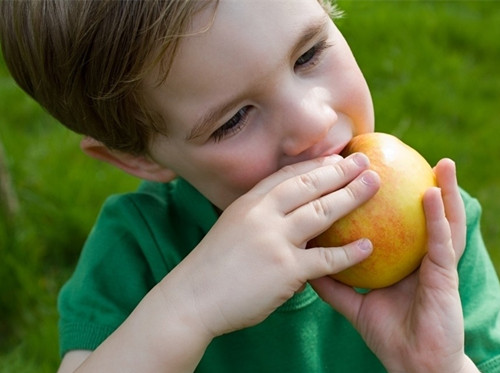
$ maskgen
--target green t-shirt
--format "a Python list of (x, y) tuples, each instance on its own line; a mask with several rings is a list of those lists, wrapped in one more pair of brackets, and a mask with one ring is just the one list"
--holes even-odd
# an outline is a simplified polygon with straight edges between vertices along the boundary
[[(106, 202), (83, 250), (75, 272), (62, 289), (59, 297), (61, 354), (77, 349), (93, 350), (123, 322), (150, 289), (157, 283), (195, 247), (216, 221), (217, 213), (209, 202), (185, 181), (180, 179), (167, 184), (144, 182), (136, 193), (110, 197)], [(386, 371), (347, 320), (321, 300), (309, 285), (305, 290), (289, 300), (259, 325), (218, 337), (211, 343), (197, 368), (197, 372), (288, 372), (369, 372), (373, 373)], [(467, 215), (467, 247), (459, 265), (461, 298), (465, 317), (466, 339), (466, 352), (483, 372), (500, 372), (500, 283), (484, 246), (479, 229), (480, 209), (478, 202), (463, 192)]]

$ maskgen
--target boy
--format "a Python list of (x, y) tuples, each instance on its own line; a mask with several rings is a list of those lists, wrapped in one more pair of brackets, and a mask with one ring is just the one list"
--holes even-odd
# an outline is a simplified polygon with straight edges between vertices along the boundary
[(373, 131), (373, 108), (367, 85), (346, 43), (325, 10), (326, 6), (315, 0), (281, 1), (87, 1), (3, 1), (1, 33), (5, 58), (17, 82), (68, 127), (86, 136), (82, 141), (83, 151), (146, 180), (137, 193), (109, 198), (85, 246), (78, 267), (60, 294), (62, 371), (218, 372), (267, 371), (306, 372), (334, 371), (457, 372), (500, 372), (500, 286), (478, 232), (479, 204), (458, 189), (453, 161), (441, 160), (435, 168), (439, 188), (431, 188), (424, 196), (429, 252), (418, 271), (392, 287), (361, 294), (327, 277), (370, 256), (371, 244), (366, 238), (339, 248), (304, 248), (309, 240), (375, 194), (380, 182), (362, 153), (343, 159), (337, 155), (355, 134)]

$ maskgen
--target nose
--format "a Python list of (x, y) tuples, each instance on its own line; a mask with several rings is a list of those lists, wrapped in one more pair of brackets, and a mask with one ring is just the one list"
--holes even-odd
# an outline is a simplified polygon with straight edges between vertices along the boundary
[(281, 147), (283, 152), (286, 156), (295, 157), (299, 155), (307, 153), (309, 157), (320, 155), (316, 153), (333, 125), (337, 120), (337, 113), (331, 106), (327, 97), (327, 93), (319, 88), (314, 88), (302, 95), (288, 95), (288, 99), (284, 107), (281, 125), (282, 134), (283, 134)]

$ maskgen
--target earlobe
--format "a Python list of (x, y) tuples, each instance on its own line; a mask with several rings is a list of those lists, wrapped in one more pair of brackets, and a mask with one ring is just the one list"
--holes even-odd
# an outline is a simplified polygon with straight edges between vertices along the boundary
[(146, 156), (129, 154), (124, 152), (110, 149), (102, 143), (90, 137), (84, 137), (80, 143), (80, 147), (84, 153), (91, 157), (110, 164), (121, 169), (131, 175), (146, 180), (160, 182), (167, 182), (173, 180), (176, 176), (174, 172), (151, 159)]

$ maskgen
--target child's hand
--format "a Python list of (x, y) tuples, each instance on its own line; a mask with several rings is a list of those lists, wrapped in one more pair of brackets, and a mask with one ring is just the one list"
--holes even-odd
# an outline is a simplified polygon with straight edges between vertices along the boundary
[(424, 259), (419, 270), (392, 287), (376, 290), (364, 295), (357, 293), (352, 289), (329, 278), (324, 278), (312, 281), (313, 286), (324, 299), (340, 312), (344, 314), (359, 331), (369, 346), (389, 371), (400, 372), (461, 372), (473, 367), (464, 352), (464, 326), (458, 284), (457, 263), (464, 249), (466, 229), (464, 208), (456, 181), (454, 163), (449, 160), (441, 160), (435, 169), (438, 184), (440, 188), (432, 188), (424, 195), (424, 207), (427, 219), (428, 239), (428, 253)]
[(333, 222), (371, 198), (378, 190), (380, 182), (377, 174), (368, 170), (369, 162), (366, 156), (358, 153), (347, 157), (333, 156), (304, 162), (286, 167), (265, 179), (227, 208), (212, 229), (193, 251), (147, 294), (127, 320), (95, 351), (74, 351), (65, 356), (61, 371), (70, 371), (79, 366), (82, 371), (130, 371), (153, 372), (161, 371), (184, 372), (194, 371), (210, 342), (218, 335), (257, 324), (304, 286), (307, 281), (340, 271), (365, 259), (371, 252), (371, 242), (364, 240), (337, 248), (305, 248), (308, 241), (330, 226)]
[(302, 288), (307, 281), (340, 271), (365, 259), (371, 252), (371, 242), (364, 240), (337, 248), (311, 248), (305, 251), (306, 243), (338, 219), (363, 203), (375, 194), (379, 186), (378, 174), (367, 170), (369, 163), (367, 157), (361, 154), (355, 154), (345, 159), (335, 156), (300, 163), (285, 168), (265, 179), (227, 208), (213, 228), (194, 250), (159, 285), (181, 314), (190, 317), (211, 337), (257, 324)]

